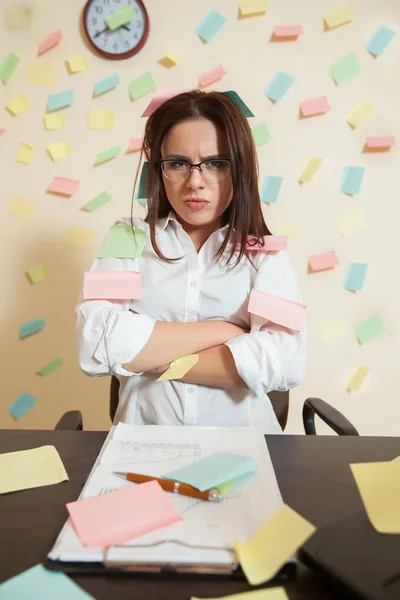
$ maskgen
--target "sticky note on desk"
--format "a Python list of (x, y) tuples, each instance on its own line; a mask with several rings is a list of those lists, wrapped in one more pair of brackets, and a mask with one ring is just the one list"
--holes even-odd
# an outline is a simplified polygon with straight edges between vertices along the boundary
[(74, 98), (74, 90), (67, 90), (65, 91), (49, 95), (47, 105), (47, 110), (50, 111), (58, 110), (69, 106), (73, 104)]
[(283, 72), (278, 72), (277, 74), (267, 88), (264, 93), (268, 98), (275, 102), (281, 100), (294, 82), (294, 77), (287, 74)]
[(8, 411), (15, 420), (19, 420), (21, 418), (30, 411), (35, 404), (37, 404), (37, 399), (32, 395), (28, 393), (21, 393), (16, 399), (8, 408)]
[(54, 65), (50, 64), (46, 64), (39, 62), (29, 62), (27, 66), (27, 78), (29, 83), (36, 85), (53, 86), (55, 83), (55, 69)]
[(29, 106), (29, 102), (26, 97), (22, 95), (19, 95), (16, 97), (7, 104), (6, 107), (13, 116), (17, 116), (22, 113), (26, 111)]
[(180, 379), (189, 372), (198, 361), (199, 357), (198, 354), (194, 354), (182, 357), (181, 357), (171, 362), (170, 366), (156, 381), (165, 381), (169, 380)]
[(312, 524), (285, 504), (262, 526), (262, 528), (245, 543), (241, 544), (235, 539), (234, 545), (239, 561), (249, 583), (253, 585), (258, 585), (270, 580), (316, 530)]
[(94, 96), (98, 96), (113, 89), (120, 84), (120, 79), (118, 74), (115, 74), (108, 77), (98, 81), (94, 83)]
[(395, 35), (395, 31), (383, 26), (379, 26), (373, 35), (368, 42), (365, 47), (368, 52), (374, 56), (380, 56), (385, 49), (391, 41)]
[(204, 42), (209, 42), (218, 32), (222, 28), (225, 23), (227, 19), (215, 10), (212, 10), (196, 29), (195, 31)]
[(141, 281), (141, 273), (133, 271), (89, 271), (84, 273), (83, 299), (88, 300), (95, 300), (99, 299), (114, 300), (126, 300), (137, 299), (141, 297), (142, 288)]
[(357, 291), (362, 290), (363, 287), (367, 269), (368, 266), (367, 263), (349, 263), (347, 272), (343, 286), (345, 290), (353, 291)]
[(269, 203), (274, 203), (277, 201), (278, 197), (283, 181), (283, 177), (279, 176), (270, 175), (265, 177), (261, 191), (260, 197), (262, 202)]
[(271, 136), (267, 126), (264, 122), (260, 124), (256, 125), (252, 128), (252, 134), (255, 145), (258, 146), (262, 145), (268, 142), (271, 138)]
[(301, 331), (305, 328), (306, 312), (306, 306), (302, 304), (273, 295), (254, 289), (252, 289), (250, 296), (248, 307), (249, 312), (264, 318), (284, 327), (297, 331)]
[(354, 329), (358, 340), (360, 344), (363, 344), (382, 335), (386, 330), (385, 326), (379, 314), (375, 312), (375, 314), (364, 320), (356, 325)]
[(105, 18), (105, 22), (106, 22), (110, 30), (113, 31), (131, 21), (135, 18), (136, 14), (131, 5), (128, 4), (112, 12)]
[(343, 193), (351, 195), (360, 193), (361, 186), (364, 175), (365, 170), (365, 166), (345, 166), (343, 172), (340, 190)]
[(83, 545), (93, 547), (108, 547), (114, 545), (120, 545), (130, 540), (163, 527), (170, 525), (182, 519), (178, 514), (168, 496), (156, 481), (152, 481), (139, 485), (130, 485), (115, 491), (66, 504), (74, 527)]
[(239, 0), (239, 8), (240, 16), (243, 17), (258, 16), (266, 13), (268, 6), (268, 0)]
[(97, 256), (97, 258), (108, 258), (112, 257), (117, 258), (135, 258), (141, 255), (147, 238), (145, 231), (139, 228), (132, 229), (131, 225), (127, 224), (118, 224), (110, 227), (109, 233), (105, 239)]
[(148, 72), (134, 80), (128, 84), (128, 90), (132, 100), (136, 100), (153, 91), (156, 89), (156, 84), (150, 72)]
[(88, 113), (88, 117), (87, 124), (89, 129), (100, 130), (114, 130), (115, 128), (116, 115), (115, 110), (103, 108), (89, 108)]
[(20, 339), (24, 339), (30, 336), (43, 330), (45, 323), (44, 319), (36, 319), (23, 324), (20, 327)]
[(330, 70), (331, 75), (337, 86), (345, 82), (353, 78), (361, 72), (361, 67), (358, 62), (356, 55), (352, 53), (342, 59), (331, 65)]
[(7, 83), (13, 74), (17, 67), (20, 61), (19, 57), (15, 53), (11, 52), (1, 61), (0, 66), (0, 79), (4, 82), (2, 83)]
[[(272, 588), (267, 588), (246, 592), (224, 596), (216, 598), (208, 598), (203, 600), (290, 600), (284, 588), (282, 587), (274, 587)], [(195, 597), (192, 596), (190, 600), (202, 600), (201, 598)]]
[(353, 7), (348, 3), (347, 3), (329, 11), (324, 14), (323, 19), (327, 29), (329, 30), (351, 22), (355, 17), (355, 13)]
[(63, 34), (60, 28), (45, 37), (38, 45), (37, 55), (40, 55), (46, 52), (60, 43), (63, 38)]

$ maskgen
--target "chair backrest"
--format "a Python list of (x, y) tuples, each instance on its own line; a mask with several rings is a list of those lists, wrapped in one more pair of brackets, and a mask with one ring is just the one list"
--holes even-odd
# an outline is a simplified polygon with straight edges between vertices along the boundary
[[(275, 391), (268, 394), (270, 400), (278, 421), (283, 431), (287, 422), (289, 404), (289, 391)], [(119, 398), (119, 380), (114, 376), (111, 377), (110, 394), (110, 399), (109, 412), (112, 423), (117, 409)]]

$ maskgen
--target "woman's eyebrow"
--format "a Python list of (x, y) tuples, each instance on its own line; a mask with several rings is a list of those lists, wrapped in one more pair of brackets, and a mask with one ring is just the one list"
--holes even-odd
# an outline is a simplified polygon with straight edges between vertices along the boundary
[[(208, 160), (219, 160), (223, 159), (228, 160), (228, 158), (226, 155), (218, 154), (212, 154), (214, 155), (210, 155), (201, 157), (201, 162)], [(191, 162), (189, 158), (183, 155), (175, 154), (170, 154), (163, 158), (163, 160), (183, 160), (189, 162)]]

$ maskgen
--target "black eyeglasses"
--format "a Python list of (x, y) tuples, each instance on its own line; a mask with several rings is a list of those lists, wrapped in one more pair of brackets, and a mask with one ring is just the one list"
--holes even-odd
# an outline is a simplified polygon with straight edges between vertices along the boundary
[(185, 181), (190, 175), (193, 168), (197, 168), (205, 180), (209, 182), (215, 182), (224, 179), (230, 173), (230, 161), (227, 159), (208, 159), (196, 164), (193, 164), (187, 161), (176, 159), (166, 159), (161, 161), (161, 168), (163, 173), (166, 178), (172, 181)]

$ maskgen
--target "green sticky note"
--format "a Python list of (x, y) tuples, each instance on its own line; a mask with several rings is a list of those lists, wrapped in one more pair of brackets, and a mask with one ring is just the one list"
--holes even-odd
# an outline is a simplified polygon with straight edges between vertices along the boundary
[(148, 163), (147, 161), (143, 163), (140, 179), (139, 183), (139, 187), (137, 195), (137, 199), (142, 199), (147, 198), (146, 186), (148, 170)]
[(45, 323), (44, 319), (38, 319), (27, 322), (20, 326), (20, 338), (23, 339), (41, 331), (45, 327)]
[(14, 72), (20, 61), (20, 59), (15, 53), (11, 52), (0, 64), (0, 79), (4, 82), (2, 83), (7, 83)]
[(139, 228), (132, 229), (131, 225), (127, 224), (113, 225), (103, 243), (97, 258), (137, 258), (142, 254), (146, 239), (146, 232)]
[(361, 72), (361, 67), (358, 62), (356, 55), (353, 53), (330, 66), (330, 71), (331, 75), (337, 85), (341, 84), (348, 80), (353, 78)]
[(254, 115), (241, 98), (234, 90), (230, 90), (230, 91), (223, 92), (224, 95), (228, 97), (236, 103), (241, 109), (247, 118), (248, 117), (254, 117)]
[(104, 191), (85, 204), (83, 207), (86, 211), (92, 212), (105, 204), (110, 201), (112, 197), (108, 192)]
[(271, 136), (266, 124), (264, 123), (260, 123), (262, 124), (257, 125), (252, 128), (252, 133), (255, 145), (258, 146), (267, 143), (271, 138)]
[(156, 84), (150, 72), (148, 72), (128, 84), (128, 90), (130, 94), (132, 100), (136, 100), (153, 91), (156, 89)]
[(113, 12), (106, 17), (105, 20), (110, 30), (114, 30), (129, 22), (135, 18), (136, 14), (130, 5), (126, 5)]
[(355, 326), (355, 332), (358, 340), (361, 345), (379, 336), (385, 332), (385, 327), (380, 317), (377, 313), (361, 322)]
[(56, 358), (56, 359), (52, 361), (46, 365), (41, 369), (37, 372), (42, 376), (46, 376), (61, 366), (62, 366), (63, 362), (62, 358)]
[(116, 157), (121, 151), (121, 147), (120, 146), (116, 146), (104, 151), (96, 154), (95, 165), (97, 165)]

